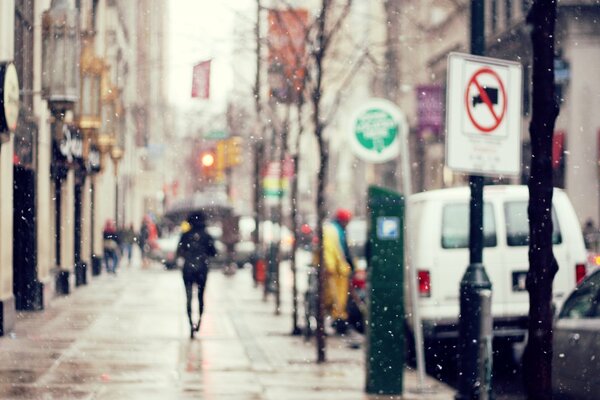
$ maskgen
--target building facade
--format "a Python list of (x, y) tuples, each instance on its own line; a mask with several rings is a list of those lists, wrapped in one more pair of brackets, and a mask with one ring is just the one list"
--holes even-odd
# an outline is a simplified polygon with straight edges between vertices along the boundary
[[(561, 1), (558, 5), (556, 33), (555, 86), (561, 109), (556, 124), (553, 147), (554, 185), (565, 189), (574, 205), (581, 223), (591, 219), (597, 226), (600, 219), (600, 140), (599, 136), (600, 122), (592, 110), (598, 108), (597, 93), (600, 89), (593, 78), (593, 69), (597, 62), (600, 36), (597, 24), (600, 8), (594, 1)], [(448, 171), (444, 166), (444, 115), (440, 111), (444, 110), (445, 99), (447, 55), (453, 51), (469, 53), (469, 1), (428, 0), (404, 2), (409, 11), (401, 15), (401, 36), (404, 44), (401, 49), (401, 81), (407, 84), (407, 90), (399, 97), (399, 103), (409, 116), (414, 153), (417, 160), (416, 185), (419, 191), (464, 184), (466, 176)], [(485, 0), (485, 15), (486, 55), (520, 62), (523, 66), (523, 104), (522, 127), (523, 159), (521, 176), (499, 181), (506, 183), (527, 183), (530, 158), (529, 133), (531, 99), (531, 65), (532, 61), (531, 40), (525, 19), (531, 5), (529, 0)], [(423, 119), (423, 111), (429, 111), (437, 121)], [(431, 101), (439, 105), (430, 107)]]
[[(43, 310), (54, 296), (68, 294), (77, 287), (92, 282), (92, 277), (101, 273), (103, 252), (102, 233), (105, 222), (110, 219), (122, 226), (142, 218), (136, 215), (127, 215), (127, 211), (137, 207), (143, 212), (131, 181), (135, 181), (133, 161), (139, 150), (135, 143), (137, 132), (136, 115), (138, 79), (137, 50), (140, 39), (138, 14), (149, 14), (160, 20), (160, 10), (140, 9), (144, 4), (121, 0), (10, 0), (0, 3), (0, 63), (14, 63), (19, 81), (18, 120), (14, 131), (1, 134), (3, 141), (0, 151), (0, 334), (6, 334), (14, 327), (16, 311)], [(155, 53), (162, 54), (163, 48), (158, 48)]]

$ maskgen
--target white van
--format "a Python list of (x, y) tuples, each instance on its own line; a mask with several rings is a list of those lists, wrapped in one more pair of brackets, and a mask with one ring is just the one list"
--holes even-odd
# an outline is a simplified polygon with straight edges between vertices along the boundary
[[(410, 196), (408, 202), (407, 234), (408, 246), (407, 261), (409, 268), (416, 268), (418, 279), (419, 305), (425, 339), (448, 339), (458, 337), (459, 285), (469, 261), (468, 240), (470, 191), (468, 187), (461, 187), (424, 192)], [(525, 286), (525, 279), (528, 268), (528, 188), (524, 186), (486, 186), (484, 190), (484, 240), (483, 263), (493, 286), (492, 307), (494, 322), (494, 337), (514, 341), (523, 341), (527, 326), (529, 299)], [(553, 247), (559, 270), (554, 281), (554, 301), (557, 308), (586, 272), (586, 253), (582, 234), (576, 214), (566, 194), (561, 189), (555, 189), (553, 197)], [(411, 312), (410, 296), (407, 296), (407, 312)], [(407, 318), (412, 329), (412, 320)]]

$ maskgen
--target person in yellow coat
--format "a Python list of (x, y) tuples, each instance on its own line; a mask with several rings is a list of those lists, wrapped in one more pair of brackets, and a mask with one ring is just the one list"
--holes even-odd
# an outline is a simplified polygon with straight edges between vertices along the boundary
[(347, 304), (348, 302), (350, 278), (353, 270), (353, 265), (346, 238), (346, 228), (352, 217), (351, 212), (345, 209), (338, 209), (333, 220), (324, 226), (323, 231), (323, 242), (324, 262), (326, 274), (325, 299), (325, 307), (329, 312), (333, 320), (333, 326), (338, 334), (343, 334), (347, 331), (348, 321)]

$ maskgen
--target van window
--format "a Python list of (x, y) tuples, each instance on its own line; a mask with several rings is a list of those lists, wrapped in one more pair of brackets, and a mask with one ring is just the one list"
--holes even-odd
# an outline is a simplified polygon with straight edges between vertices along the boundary
[[(527, 201), (513, 201), (505, 203), (505, 216), (507, 228), (507, 244), (510, 246), (529, 246), (529, 223), (527, 211), (528, 203)], [(562, 239), (560, 229), (556, 215), (556, 212), (553, 206), (552, 211), (553, 230), (552, 237), (552, 242), (554, 245), (562, 243)]]
[[(457, 203), (444, 206), (442, 218), (442, 248), (448, 249), (467, 248), (469, 244), (469, 203)], [(484, 208), (483, 226), (484, 232), (484, 247), (495, 247), (497, 242), (495, 222), (492, 205), (485, 203)]]

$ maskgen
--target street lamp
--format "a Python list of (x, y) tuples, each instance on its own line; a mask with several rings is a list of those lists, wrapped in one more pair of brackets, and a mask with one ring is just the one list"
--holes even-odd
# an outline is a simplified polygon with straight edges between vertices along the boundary
[(95, 56), (94, 47), (94, 30), (87, 29), (82, 32), (82, 47), (79, 66), (80, 84), (79, 100), (76, 107), (77, 124), (80, 132), (82, 132), (83, 147), (82, 152), (83, 162), (76, 167), (75, 206), (75, 256), (76, 284), (85, 284), (87, 280), (87, 264), (82, 258), (81, 246), (82, 242), (82, 225), (85, 218), (82, 214), (82, 192), (86, 178), (90, 175), (90, 205), (91, 211), (90, 228), (90, 249), (92, 268), (92, 273), (98, 276), (100, 269), (100, 260), (94, 252), (95, 242), (94, 226), (95, 222), (95, 206), (94, 202), (95, 184), (93, 176), (97, 171), (92, 168), (88, 168), (91, 164), (89, 159), (98, 156), (98, 149), (94, 154), (93, 147), (98, 138), (98, 129), (102, 126), (101, 115), (101, 85), (102, 73), (105, 68), (103, 60)]
[[(63, 134), (64, 116), (68, 110), (72, 110), (79, 96), (79, 71), (78, 67), (79, 55), (79, 15), (78, 10), (74, 8), (74, 0), (52, 0), (50, 9), (45, 11), (42, 16), (42, 96), (48, 103), (52, 116), (53, 147), (57, 149)], [(61, 225), (62, 183), (65, 178), (68, 164), (57, 155), (58, 151), (53, 151), (53, 173), (56, 204), (55, 221), (55, 234), (56, 238), (55, 261), (57, 266), (61, 267)], [(57, 276), (57, 292), (65, 294), (69, 292), (69, 271), (60, 269)]]
[(52, 0), (51, 8), (43, 13), (42, 20), (42, 60), (43, 64), (42, 83), (42, 95), (48, 102), (53, 113), (72, 109), (79, 96), (79, 72), (78, 67), (80, 34), (79, 33), (79, 15), (78, 10), (74, 8), (73, 0)]
[(101, 115), (102, 75), (105, 69), (105, 65), (103, 60), (95, 56), (93, 46), (93, 41), (94, 33), (89, 31), (83, 34), (83, 47), (80, 59), (80, 100), (77, 108), (78, 124), (80, 129), (89, 134), (89, 130), (98, 130), (102, 125)]
[(100, 84), (101, 88), (101, 95), (100, 99), (101, 105), (99, 112), (100, 118), (100, 128), (97, 142), (97, 146), (101, 154), (101, 161), (102, 169), (104, 169), (104, 155), (112, 153), (112, 148), (116, 142), (115, 135), (116, 130), (115, 126), (116, 90), (110, 82), (110, 77), (109, 75), (110, 67), (105, 65), (101, 72)]
[(118, 228), (119, 224), (119, 195), (118, 172), (118, 165), (120, 161), (123, 157), (123, 150), (116, 142), (112, 148), (110, 154), (112, 160), (114, 164), (115, 186), (115, 222)]
[[(113, 141), (113, 138), (109, 135), (105, 133), (101, 133), (97, 136), (96, 145), (101, 155), (101, 157), (109, 153), (111, 149)], [(102, 164), (102, 159), (101, 162)]]
[(123, 150), (118, 144), (114, 144), (111, 150), (110, 155), (111, 158), (114, 164), (114, 169), (115, 177), (117, 174), (118, 165), (123, 156)]

